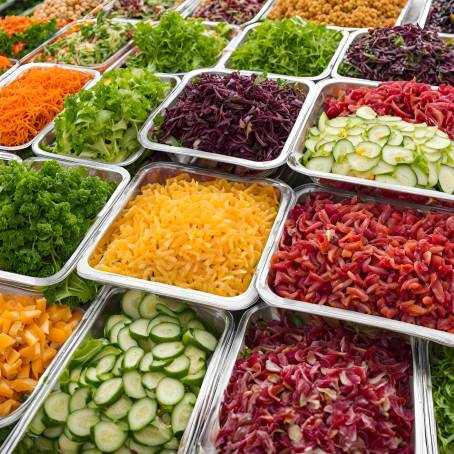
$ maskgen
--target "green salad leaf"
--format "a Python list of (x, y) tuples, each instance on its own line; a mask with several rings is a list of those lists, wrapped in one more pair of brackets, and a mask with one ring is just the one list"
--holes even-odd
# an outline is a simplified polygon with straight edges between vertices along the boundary
[(437, 427), (438, 449), (440, 454), (452, 454), (454, 451), (454, 349), (449, 348), (437, 345), (431, 349), (431, 366), (432, 386), (433, 402)]
[(129, 59), (128, 66), (145, 66), (154, 71), (168, 73), (188, 72), (197, 69), (214, 65), (220, 57), (222, 51), (228, 43), (228, 37), (233, 29), (225, 23), (218, 24), (214, 30), (210, 28), (199, 19), (188, 18), (184, 19), (176, 12), (165, 13), (157, 25), (145, 22), (138, 22), (133, 40), (142, 53)]
[(319, 75), (326, 69), (336, 50), (343, 36), (339, 31), (328, 29), (325, 25), (308, 22), (304, 23), (297, 19), (285, 19), (283, 20), (267, 20), (252, 30), (246, 39), (245, 43), (232, 53), (230, 65), (232, 69), (261, 71), (291, 76), (309, 77)]
[(125, 159), (140, 148), (137, 135), (139, 129), (153, 110), (162, 102), (171, 89), (171, 84), (162, 81), (148, 70), (143, 68), (120, 68), (105, 73), (99, 82), (90, 89), (81, 91), (77, 95), (65, 98), (65, 110), (55, 120), (56, 144), (47, 149), (53, 153), (77, 156), (86, 159), (97, 159), (109, 162), (118, 162)]

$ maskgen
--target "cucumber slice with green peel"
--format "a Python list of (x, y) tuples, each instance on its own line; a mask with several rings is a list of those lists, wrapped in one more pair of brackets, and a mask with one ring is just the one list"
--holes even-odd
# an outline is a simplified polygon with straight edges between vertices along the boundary
[(97, 371), (95, 367), (89, 367), (86, 371), (85, 377), (86, 381), (90, 384), (96, 384), (100, 381), (97, 375)]
[(432, 162), (437, 163), (441, 161), (442, 157), (442, 153), (440, 152), (436, 153), (434, 153), (426, 154), (425, 157), (428, 162)]
[(451, 146), (452, 145), (451, 140), (447, 137), (442, 137), (437, 134), (424, 144), (428, 147), (440, 150)]
[(93, 396), (93, 400), (98, 406), (102, 407), (111, 405), (120, 398), (123, 392), (123, 379), (118, 377), (119, 378), (113, 378), (102, 383), (95, 391)]
[(411, 167), (417, 178), (417, 184), (424, 187), (427, 186), (428, 182), (428, 178), (426, 174), (416, 165), (411, 165)]
[(352, 170), (362, 172), (369, 171), (378, 164), (380, 158), (369, 158), (355, 154), (349, 154), (347, 157), (347, 161), (350, 166)]
[(90, 448), (88, 449), (83, 449), (82, 454), (103, 454), (102, 451), (99, 450), (95, 448)]
[(403, 140), (403, 142), (402, 146), (413, 151), (417, 150), (416, 149), (416, 145), (415, 142), (410, 138), (411, 137), (405, 136)]
[(90, 435), (91, 428), (95, 426), (99, 421), (99, 417), (95, 410), (88, 408), (84, 408), (71, 413), (69, 416), (66, 424), (68, 429), (74, 436), (85, 439), (89, 437)]
[(190, 366), (187, 375), (191, 375), (195, 374), (201, 370), (202, 369), (206, 368), (206, 362), (204, 359), (200, 358), (192, 358), (190, 361)]
[(331, 171), (334, 160), (331, 156), (327, 157), (316, 157), (311, 159), (307, 162), (306, 167), (309, 171), (310, 170), (317, 172), (323, 172), (328, 173)]
[(177, 450), (165, 449), (164, 449), (160, 451), (160, 454), (177, 454)]
[(333, 149), (333, 156), (337, 163), (342, 163), (344, 162), (347, 155), (355, 152), (354, 146), (353, 145), (350, 141), (346, 139), (343, 139), (338, 141), (335, 145)]
[(122, 350), (126, 352), (128, 350), (132, 347), (134, 347), (138, 346), (138, 344), (136, 340), (131, 337), (129, 327), (123, 327), (118, 334), (118, 344)]
[(391, 146), (386, 145), (382, 151), (382, 157), (384, 161), (388, 164), (392, 165), (405, 164), (409, 164), (413, 163), (415, 158), (412, 150), (409, 150), (403, 147)]
[(99, 449), (104, 453), (108, 453), (113, 452), (117, 450), (123, 445), (127, 438), (127, 433), (123, 431), (113, 422), (102, 421), (94, 426), (93, 433), (93, 439), (98, 449)]
[(180, 339), (181, 335), (181, 330), (180, 326), (173, 323), (166, 322), (168, 323), (161, 323), (153, 327), (150, 332), (150, 336), (152, 340), (158, 343), (165, 342), (175, 341)]
[(151, 352), (152, 348), (157, 344), (149, 338), (147, 339), (138, 339), (138, 343), (141, 348), (147, 353), (147, 352)]
[(371, 158), (375, 158), (381, 155), (381, 150), (382, 150), (381, 146), (376, 143), (369, 141), (363, 141), (358, 144), (355, 150), (356, 154), (362, 157)]
[(136, 340), (149, 338), (148, 337), (148, 327), (150, 320), (145, 318), (141, 318), (136, 320), (130, 325), (129, 326), (131, 336)]
[(175, 313), (166, 305), (159, 302), (156, 306), (157, 312), (163, 315), (174, 316), (175, 316)]
[(156, 391), (157, 400), (161, 405), (170, 406), (176, 405), (183, 397), (185, 392), (184, 385), (178, 380), (169, 377), (165, 377), (159, 381)]
[(72, 396), (73, 396), (74, 393), (80, 388), (79, 383), (75, 382), (71, 382), (67, 384), (67, 388), (65, 391), (62, 387), (62, 391), (63, 390)]
[(73, 441), (68, 438), (64, 432), (59, 438), (58, 441), (58, 446), (61, 452), (65, 454), (73, 454), (78, 453), (80, 448), (82, 445), (82, 443)]
[(139, 309), (140, 316), (149, 320), (153, 319), (154, 317), (158, 315), (158, 311), (156, 310), (156, 306), (159, 302), (159, 296), (152, 294), (147, 294), (143, 299), (140, 304)]
[(397, 180), (397, 179), (390, 175), (378, 175), (375, 177), (375, 181), (382, 183), (396, 185), (400, 184), (399, 183)]
[(187, 393), (179, 403), (175, 407), (172, 412), (171, 417), (171, 422), (172, 428), (174, 435), (178, 437), (183, 434), (187, 426), (191, 416), (194, 406), (196, 402), (196, 396), (191, 393)]
[(50, 427), (43, 432), (43, 436), (44, 436), (51, 439), (56, 439), (60, 437), (64, 431), (64, 425), (60, 425), (56, 426)]
[(141, 361), (145, 354), (143, 350), (139, 347), (132, 347), (126, 351), (123, 361), (122, 370), (126, 371), (130, 370), (134, 370), (138, 368)]
[(158, 325), (162, 323), (173, 323), (177, 325), (181, 325), (179, 319), (174, 316), (170, 316), (161, 314), (159, 315), (149, 322), (148, 327), (148, 333), (150, 333), (153, 328)]
[(79, 381), (78, 381), (81, 386), (88, 386), (88, 384), (86, 380), (85, 381), (85, 376), (87, 369), (85, 368), (83, 369), (82, 370), (79, 379)]
[(198, 329), (205, 330), (205, 327), (201, 321), (197, 319), (193, 319), (188, 322), (187, 327), (189, 329)]
[(431, 162), (427, 163), (429, 171), (428, 179), (428, 183), (427, 183), (429, 187), (433, 187), (438, 183), (439, 177), (439, 166), (435, 163)]
[(91, 397), (91, 390), (87, 387), (83, 387), (75, 391), (70, 400), (69, 405), (69, 411), (72, 412), (86, 407), (87, 404)]
[(129, 426), (131, 431), (136, 431), (140, 430), (152, 422), (156, 415), (157, 407), (157, 403), (155, 400), (148, 398), (144, 398), (135, 402), (130, 409), (128, 416), (128, 420)]
[(111, 330), (115, 324), (122, 321), (123, 322), (128, 323), (132, 322), (130, 318), (123, 314), (117, 314), (109, 316), (105, 323), (104, 330), (104, 336), (108, 338)]
[(190, 362), (189, 358), (184, 355), (180, 355), (180, 356), (176, 358), (168, 365), (163, 368), (164, 372), (169, 376), (175, 378), (179, 378), (184, 377), (189, 372)]
[(205, 330), (194, 329), (192, 330), (194, 341), (194, 345), (199, 348), (209, 353), (213, 352), (216, 348), (218, 341), (214, 335), (209, 332)]
[(140, 371), (145, 373), (150, 371), (151, 365), (153, 362), (153, 355), (151, 352), (147, 352), (142, 358), (139, 365), (139, 369)]
[(123, 446), (121, 447), (115, 451), (114, 452), (113, 454), (131, 454), (131, 450), (125, 446)]
[(122, 354), (117, 357), (117, 358), (114, 366), (111, 372), (115, 377), (119, 377), (123, 374), (121, 374), (124, 357), (124, 354)]
[(54, 392), (49, 395), (44, 404), (44, 414), (48, 420), (54, 425), (63, 424), (65, 423), (68, 417), (69, 413), (69, 408), (70, 396), (63, 392)]
[(371, 127), (368, 131), (368, 139), (372, 142), (379, 143), (384, 140), (387, 140), (391, 134), (391, 130), (389, 126), (385, 125), (378, 125)]
[(175, 299), (160, 297), (160, 304), (164, 305), (173, 313), (178, 314), (182, 313), (188, 309), (188, 308), (187, 304), (179, 300)]
[[(40, 453), (50, 454), (54, 454), (58, 449), (58, 445), (57, 447), (53, 440), (48, 439), (42, 436), (41, 436), (34, 439), (34, 446), (31, 447), (32, 451), (29, 452), (34, 452), (33, 450), (36, 446), (36, 450)], [(78, 451), (73, 451), (76, 452)]]
[(448, 194), (453, 194), (454, 190), (454, 168), (445, 165), (441, 165), (440, 167), (439, 176), (439, 184), (442, 191)]
[(96, 366), (96, 371), (97, 375), (99, 375), (107, 373), (111, 371), (114, 367), (117, 359), (117, 355), (109, 355), (105, 356), (99, 360)]
[(35, 435), (40, 435), (46, 430), (46, 426), (45, 426), (43, 421), (44, 411), (43, 407), (41, 407), (33, 418), (29, 426), (29, 431)]
[(123, 375), (123, 380), (124, 390), (127, 396), (134, 399), (140, 399), (146, 397), (146, 394), (143, 388), (142, 383), (142, 378), (140, 373), (136, 371), (129, 371)]
[(318, 122), (318, 129), (320, 132), (324, 132), (326, 128), (327, 122), (329, 121), (328, 117), (324, 111), (320, 116)]
[(177, 438), (174, 437), (168, 442), (164, 444), (164, 448), (167, 449), (178, 450), (179, 448), (180, 443)]
[(191, 309), (189, 309), (179, 314), (178, 315), (178, 319), (180, 324), (184, 327), (186, 327), (189, 321), (193, 319), (196, 319), (197, 317), (196, 313)]
[(336, 128), (343, 128), (347, 126), (348, 124), (348, 117), (336, 117), (328, 121), (329, 126)]
[(347, 163), (343, 163), (335, 162), (332, 167), (332, 173), (334, 173), (340, 175), (349, 175), (351, 170), (351, 166)]
[(309, 134), (315, 136), (319, 136), (320, 134), (320, 132), (318, 128), (316, 127), (311, 127), (309, 130)]
[(110, 373), (106, 373), (99, 375), (98, 376), (100, 382), (103, 382), (115, 377), (113, 374), (113, 373), (108, 372)]
[(197, 372), (191, 375), (186, 376), (181, 379), (182, 383), (189, 386), (197, 386), (201, 384), (206, 374), (206, 368), (204, 367)]
[(137, 290), (129, 290), (124, 294), (122, 298), (121, 305), (123, 311), (125, 315), (133, 319), (137, 319), (140, 318), (140, 314), (139, 310), (140, 304), (144, 298), (144, 292)]
[(336, 144), (338, 138), (336, 137), (331, 137), (324, 140), (322, 140), (318, 142), (315, 148), (315, 152), (314, 156), (320, 157), (326, 157), (330, 156), (333, 151)]
[(193, 360), (201, 359), (205, 361), (206, 359), (206, 351), (199, 348), (194, 345), (190, 344), (185, 347), (184, 355), (188, 357), (191, 360), (195, 359)]
[(118, 400), (106, 409), (105, 408), (104, 415), (106, 416), (111, 420), (115, 421), (117, 420), (121, 420), (127, 416), (131, 407), (133, 403), (129, 398), (125, 396), (121, 396)]
[(153, 361), (150, 366), (150, 371), (159, 371), (172, 362), (173, 358), (168, 358), (170, 359), (161, 360), (153, 359)]
[(161, 446), (152, 447), (143, 445), (138, 443), (135, 440), (131, 439), (128, 442), (129, 449), (137, 454), (156, 454), (161, 452)]
[(83, 368), (77, 367), (73, 369), (72, 369), (70, 373), (69, 380), (72, 382), (76, 382), (79, 380), (82, 369)]
[(387, 144), (389, 146), (399, 146), (402, 144), (403, 140), (403, 136), (400, 132), (396, 130), (392, 130), (392, 131), (388, 139)]
[(156, 389), (161, 379), (165, 378), (164, 374), (160, 372), (147, 372), (149, 373), (145, 373), (142, 377), (142, 383), (143, 385), (146, 389), (151, 391)]
[(161, 360), (172, 359), (178, 356), (183, 353), (185, 347), (183, 343), (179, 341), (174, 341), (172, 342), (165, 342), (157, 345), (152, 349), (153, 357), (157, 360)]
[(304, 143), (304, 147), (308, 150), (312, 152), (315, 151), (315, 147), (318, 142), (319, 139), (317, 138), (308, 138), (310, 139), (306, 139)]
[(399, 183), (401, 185), (415, 187), (417, 184), (417, 176), (409, 165), (398, 165), (393, 175)]
[(334, 127), (329, 124), (327, 124), (325, 129), (325, 133), (330, 135), (333, 136), (339, 136), (339, 135), (342, 130), (342, 128), (340, 128)]
[(150, 425), (139, 431), (132, 433), (134, 440), (142, 445), (154, 447), (161, 446), (171, 440), (173, 436), (172, 430), (170, 426), (166, 424), (157, 416)]
[(125, 327), (129, 325), (127, 324), (124, 320), (117, 323), (111, 328), (109, 336), (109, 341), (113, 344), (118, 344), (118, 338), (119, 332)]
[(365, 120), (372, 120), (376, 118), (378, 116), (376, 112), (371, 108), (367, 106), (360, 106), (356, 111), (356, 116)]

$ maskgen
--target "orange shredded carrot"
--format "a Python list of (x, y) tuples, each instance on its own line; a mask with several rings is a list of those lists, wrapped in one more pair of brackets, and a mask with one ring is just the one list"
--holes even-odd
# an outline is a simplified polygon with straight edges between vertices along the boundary
[(10, 37), (15, 34), (22, 32), (27, 29), (34, 24), (39, 24), (47, 21), (44, 19), (40, 19), (32, 18), (25, 16), (8, 16), (0, 20), (0, 29), (2, 30)]
[(7, 146), (16, 146), (25, 144), (32, 139), (63, 109), (65, 96), (72, 94), (76, 94), (92, 77), (84, 72), (56, 67), (48, 68), (33, 68), (27, 71), (7, 86), (0, 90), (0, 145)]
[(0, 70), (4, 71), (8, 69), (12, 66), (12, 62), (6, 57), (0, 55)]

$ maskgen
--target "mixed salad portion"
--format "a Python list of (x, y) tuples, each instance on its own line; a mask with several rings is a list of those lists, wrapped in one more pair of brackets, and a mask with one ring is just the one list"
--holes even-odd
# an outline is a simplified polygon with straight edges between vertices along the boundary
[(284, 19), (282, 20), (266, 20), (251, 31), (242, 45), (233, 52), (230, 58), (228, 66), (233, 69), (258, 71), (303, 77), (318, 76), (327, 68), (337, 49), (342, 38), (342, 33), (336, 30), (329, 29), (324, 25), (308, 22), (304, 23), (298, 19)]
[(146, 69), (140, 68), (122, 68), (112, 70), (104, 74), (100, 81), (90, 89), (81, 91), (77, 96), (68, 97), (65, 101), (65, 110), (55, 119), (55, 144), (44, 147), (48, 151), (57, 154), (80, 157), (84, 159), (105, 161), (113, 163), (123, 161), (141, 148), (137, 138), (138, 131), (147, 118), (151, 111), (161, 103), (172, 88), (171, 84), (163, 81)]
[(211, 21), (219, 22), (224, 21), (231, 24), (241, 25), (254, 19), (254, 17), (258, 14), (265, 3), (265, 0), (203, 0), (197, 7), (193, 13), (192, 17), (202, 18)]
[(410, 346), (399, 338), (390, 334), (376, 333), (363, 334), (357, 328), (315, 318), (304, 322), (288, 313), (279, 321), (266, 321), (260, 319), (250, 326), (246, 334), (245, 345), (237, 358), (229, 384), (225, 391), (220, 413), (219, 428), (215, 441), (217, 452), (225, 454), (303, 452), (373, 452), (379, 454), (413, 454), (413, 428), (414, 414), (411, 394), (412, 378), (412, 355)]
[(426, 28), (443, 33), (454, 34), (454, 0), (432, 0), (431, 6), (425, 27)]
[(76, 351), (69, 365), (60, 378), (58, 386), (47, 398), (43, 406), (36, 414), (20, 447), (25, 452), (34, 447), (39, 453), (58, 452), (64, 454), (82, 451), (86, 453), (133, 452), (140, 454), (154, 452), (177, 453), (181, 438), (189, 422), (211, 355), (215, 350), (218, 342), (216, 337), (194, 311), (181, 301), (167, 299), (133, 290), (125, 293), (121, 302), (121, 312), (108, 316), (104, 323), (103, 337), (87, 338)]
[(44, 0), (34, 9), (32, 17), (35, 19), (48, 20), (55, 18), (61, 28), (69, 23), (82, 18), (88, 14), (101, 4), (99, 0)]
[(113, 19), (108, 19), (104, 13), (99, 13), (96, 20), (71, 27), (65, 34), (44, 48), (34, 61), (70, 64), (80, 66), (94, 66), (99, 65), (105, 62), (128, 43), (132, 36), (133, 27), (130, 23), (117, 22)]
[(116, 0), (112, 8), (112, 15), (134, 19), (158, 20), (164, 13), (176, 7), (181, 4), (181, 0)]

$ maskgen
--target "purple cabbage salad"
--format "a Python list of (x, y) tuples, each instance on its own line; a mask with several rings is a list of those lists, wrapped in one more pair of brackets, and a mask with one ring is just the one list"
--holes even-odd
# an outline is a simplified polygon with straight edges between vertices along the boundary
[(445, 33), (454, 34), (454, 0), (433, 0), (431, 6), (428, 19), (426, 24), (426, 28), (440, 32)]
[(364, 35), (355, 40), (348, 49), (340, 68), (341, 75), (379, 81), (414, 80), (418, 82), (436, 85), (443, 83), (454, 85), (454, 46), (451, 42), (441, 39), (436, 32), (429, 30), (422, 30), (418, 25), (408, 24), (399, 26), (370, 30)]
[(271, 80), (257, 75), (243, 76), (238, 73), (220, 74), (205, 73), (194, 78), (185, 87), (173, 105), (165, 110), (164, 115), (155, 119), (154, 139), (162, 143), (189, 148), (256, 161), (269, 161), (278, 157), (293, 127), (305, 100), (305, 92), (300, 84), (289, 83), (279, 80)]

